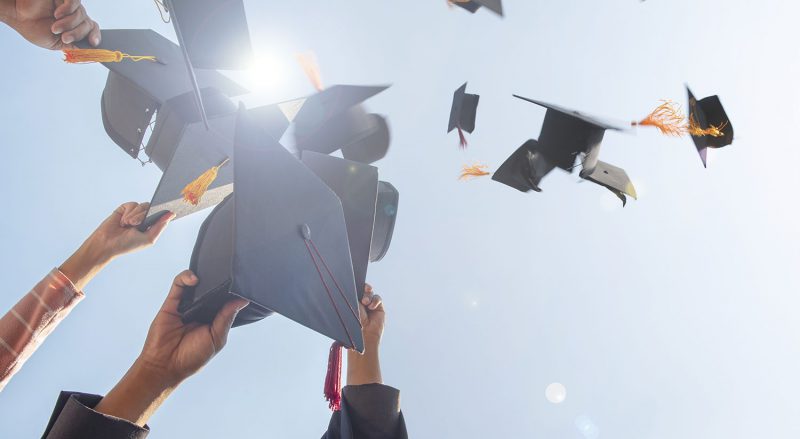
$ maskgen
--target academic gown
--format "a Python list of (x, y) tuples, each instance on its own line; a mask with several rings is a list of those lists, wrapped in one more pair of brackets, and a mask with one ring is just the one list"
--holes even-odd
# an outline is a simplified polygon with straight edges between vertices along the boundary
[[(332, 415), (327, 432), (323, 435), (321, 439), (408, 439), (404, 419), (399, 407), (399, 390), (380, 384), (365, 385), (344, 387), (342, 409)], [(102, 400), (102, 396), (66, 391), (60, 394), (52, 415), (42, 438), (47, 439), (145, 439), (150, 431), (149, 426), (141, 427), (128, 421), (103, 414), (95, 411), (94, 407)]]

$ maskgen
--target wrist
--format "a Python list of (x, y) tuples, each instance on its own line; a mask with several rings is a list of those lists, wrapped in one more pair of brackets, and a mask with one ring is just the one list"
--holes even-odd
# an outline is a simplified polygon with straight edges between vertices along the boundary
[(148, 365), (137, 360), (120, 381), (94, 409), (99, 412), (108, 415), (127, 420), (140, 426), (144, 426), (149, 419), (175, 389), (177, 385), (163, 378), (161, 374), (151, 369)]
[(83, 290), (93, 277), (98, 273), (114, 258), (105, 252), (90, 237), (58, 268), (75, 286), (79, 290)]

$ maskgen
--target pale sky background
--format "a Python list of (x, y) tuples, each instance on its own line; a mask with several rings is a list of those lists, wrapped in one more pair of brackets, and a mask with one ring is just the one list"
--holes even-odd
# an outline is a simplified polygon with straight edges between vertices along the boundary
[[(402, 404), (412, 438), (706, 439), (799, 438), (800, 343), (797, 206), (800, 103), (797, 18), (800, 4), (789, 0), (505, 0), (506, 20), (485, 11), (472, 15), (446, 6), (444, 0), (397, 2), (366, 0), (246, 1), (250, 29), (263, 73), (244, 78), (259, 91), (245, 100), (249, 105), (266, 104), (313, 92), (292, 56), (307, 49), (317, 52), (325, 84), (395, 84), (369, 103), (369, 109), (388, 115), (393, 132), (392, 150), (379, 164), (381, 175), (401, 190), (399, 218), (391, 250), (385, 260), (370, 267), (368, 279), (385, 298), (389, 316), (382, 352), (385, 383), (402, 389)], [(6, 28), (0, 28), (2, 160), (6, 212), (1, 219), (0, 275), (5, 283), (0, 309), (8, 309), (51, 268), (61, 263), (115, 206), (129, 200), (149, 201), (160, 174), (154, 165), (143, 169), (109, 140), (102, 128), (99, 101), (108, 71), (100, 65), (65, 65), (60, 54), (34, 48)], [(175, 222), (155, 248), (116, 261), (86, 289), (87, 297), (0, 395), (0, 438), (26, 438), (41, 435), (60, 389), (105, 393), (124, 373), (140, 349), (147, 329), (174, 275), (186, 267), (204, 213)], [(151, 421), (152, 438), (316, 438), (324, 431), (330, 414), (321, 395), (329, 340), (280, 316), (234, 330), (225, 351), (175, 393)], [(735, 145), (712, 153), (710, 168), (704, 170), (690, 140), (665, 138), (652, 131), (606, 134), (601, 158), (626, 169), (641, 195), (624, 209), (611, 193), (560, 171), (543, 181), (544, 194), (523, 194), (487, 179), (465, 183), (455, 180), (463, 162), (483, 161), (495, 169), (519, 144), (538, 135), (544, 110), (511, 97), (513, 92), (624, 121), (644, 116), (663, 98), (685, 102), (684, 82), (700, 97), (719, 93), (737, 131)], [(151, 28), (173, 39), (172, 25), (162, 24), (152, 1), (86, 1), (87, 10), (105, 28)], [(452, 92), (468, 79), (470, 92), (481, 94), (477, 129), (465, 154), (458, 150), (456, 133), (446, 134)], [(566, 402), (556, 406), (545, 399), (546, 386), (561, 381), (568, 391)]]

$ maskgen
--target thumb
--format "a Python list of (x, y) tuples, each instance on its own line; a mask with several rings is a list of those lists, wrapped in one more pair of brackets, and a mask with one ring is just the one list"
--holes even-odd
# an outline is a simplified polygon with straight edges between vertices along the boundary
[(226, 303), (218, 313), (211, 325), (211, 331), (213, 336), (215, 351), (217, 353), (223, 349), (227, 342), (227, 337), (233, 323), (239, 311), (251, 303), (245, 299), (237, 298)]
[(145, 233), (146, 236), (149, 243), (153, 244), (155, 243), (171, 221), (175, 218), (175, 213), (169, 212), (160, 217)]

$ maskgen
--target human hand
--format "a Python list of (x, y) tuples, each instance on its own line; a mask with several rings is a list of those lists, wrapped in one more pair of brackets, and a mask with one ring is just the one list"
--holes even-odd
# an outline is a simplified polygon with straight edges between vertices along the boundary
[(100, 28), (96, 22), (89, 18), (80, 0), (11, 0), (10, 10), (6, 12), (8, 24), (30, 42), (45, 49), (58, 50), (72, 47), (73, 43), (88, 37), (89, 43), (93, 46), (99, 45), (101, 38)]
[(181, 382), (198, 371), (225, 346), (228, 333), (237, 313), (249, 303), (243, 299), (234, 299), (224, 305), (210, 325), (195, 323), (184, 324), (178, 312), (178, 306), (185, 287), (196, 285), (198, 278), (190, 271), (186, 270), (177, 276), (165, 301), (151, 325), (141, 354), (118, 384), (101, 400), (94, 410), (143, 426)]
[(149, 203), (128, 202), (121, 205), (106, 219), (102, 222), (87, 240), (86, 244), (97, 256), (106, 260), (110, 260), (122, 255), (133, 252), (152, 246), (158, 239), (175, 215), (170, 213), (163, 216), (145, 232), (138, 231), (138, 227), (144, 220), (149, 208)]
[(167, 385), (174, 386), (197, 372), (215, 356), (226, 344), (228, 333), (238, 312), (249, 304), (247, 300), (239, 298), (231, 300), (223, 306), (211, 324), (184, 323), (178, 311), (178, 306), (185, 287), (197, 285), (198, 279), (191, 271), (186, 270), (176, 277), (166, 300), (151, 325), (142, 351), (137, 362)]
[(382, 376), (380, 367), (379, 350), (380, 341), (383, 333), (385, 321), (385, 310), (380, 295), (374, 294), (372, 286), (366, 283), (364, 296), (359, 304), (359, 311), (362, 327), (362, 333), (365, 344), (365, 350), (362, 355), (353, 350), (348, 350), (347, 375), (347, 385), (356, 385), (382, 383)]
[(381, 296), (374, 293), (373, 288), (370, 284), (366, 284), (364, 294), (359, 307), (359, 313), (362, 326), (362, 334), (366, 344), (379, 344), (384, 330), (385, 320), (385, 311)]

